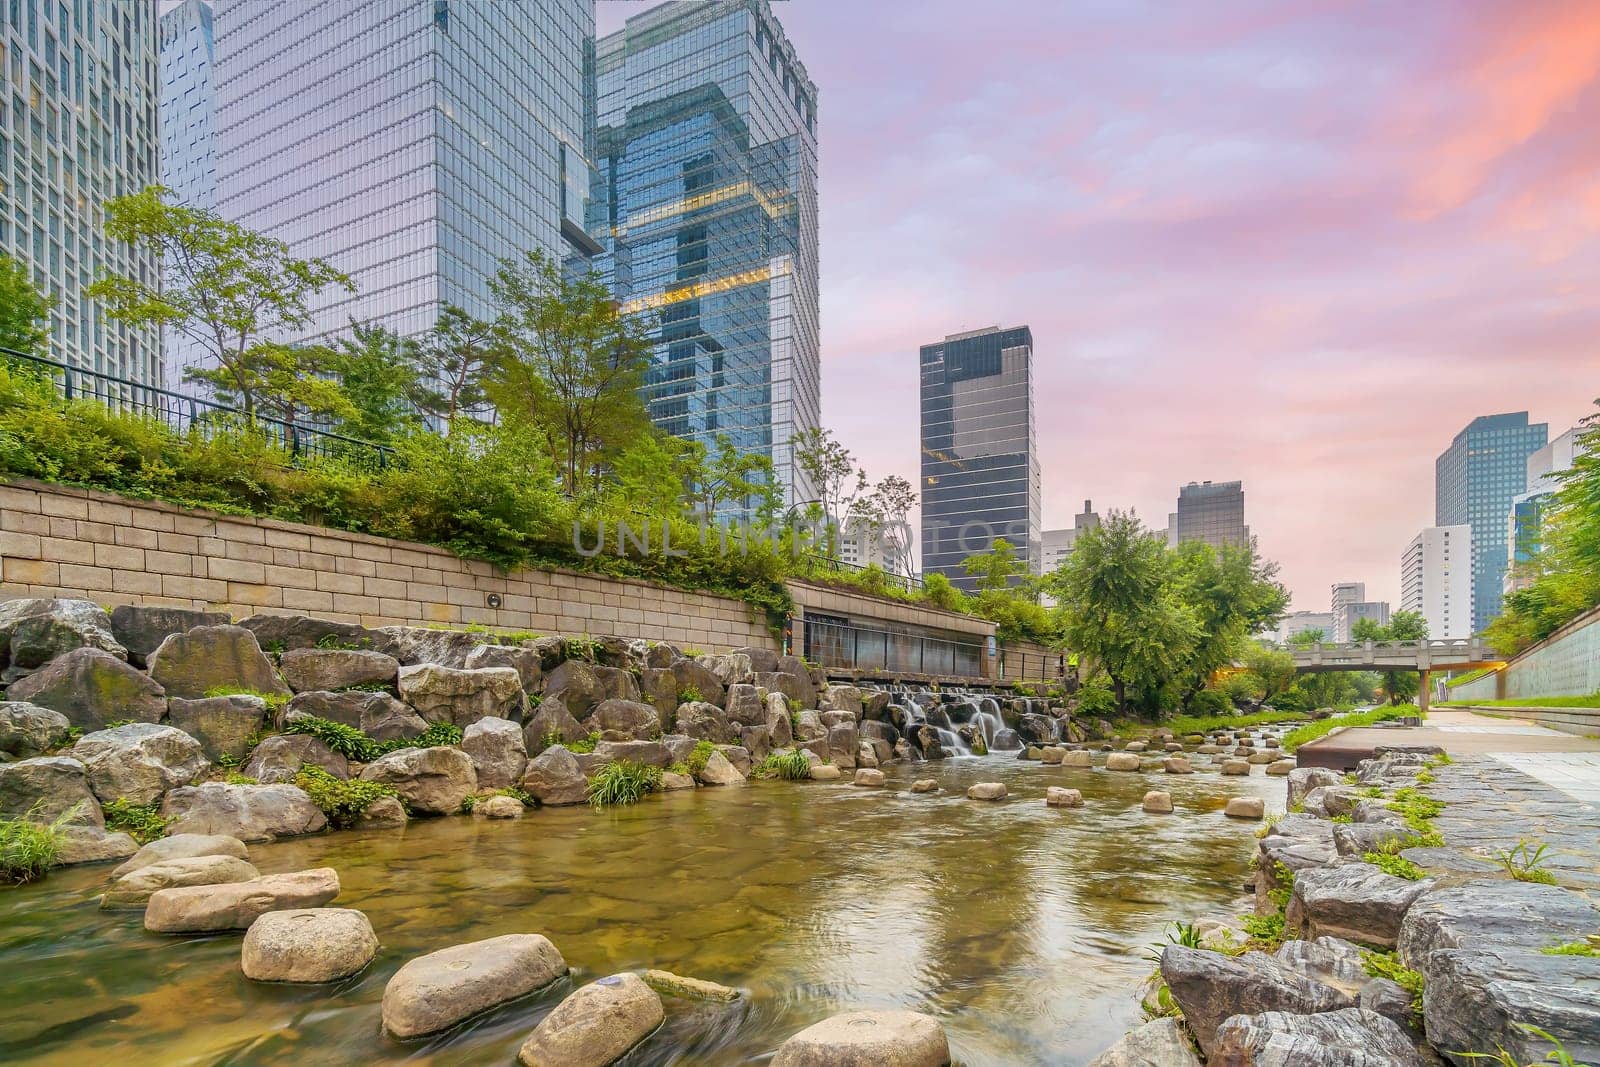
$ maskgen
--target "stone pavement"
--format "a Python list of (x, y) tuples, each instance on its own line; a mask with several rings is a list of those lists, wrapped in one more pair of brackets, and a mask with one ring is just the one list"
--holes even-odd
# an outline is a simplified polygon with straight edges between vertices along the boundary
[[(1600, 738), (1582, 737), (1523, 722), (1460, 711), (1433, 710), (1424, 725), (1415, 727), (1382, 726), (1352, 728), (1301, 746), (1296, 754), (1301, 765), (1352, 769), (1360, 759), (1369, 758), (1377, 746), (1439, 745), (1457, 757), (1474, 754), (1600, 753)], [(1529, 760), (1530, 768), (1542, 761)]]

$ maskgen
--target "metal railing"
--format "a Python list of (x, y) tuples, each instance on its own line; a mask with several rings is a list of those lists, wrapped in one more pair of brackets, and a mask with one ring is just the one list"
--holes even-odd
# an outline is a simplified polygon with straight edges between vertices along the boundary
[[(820, 569), (825, 572), (861, 574), (870, 570), (868, 566), (812, 552), (807, 558)], [(923, 584), (921, 577), (910, 577), (878, 568), (884, 576), (886, 586), (905, 590), (920, 589)]]
[(386, 467), (393, 456), (389, 447), (315, 427), (286, 421), (211, 401), (7, 348), (0, 348), (0, 356), (14, 368), (52, 380), (63, 398), (95, 400), (111, 408), (156, 419), (183, 433), (248, 428), (296, 457), (307, 456), (338, 459), (370, 467)]
[(804, 623), (804, 657), (825, 667), (902, 674), (978, 677), (984, 674), (984, 648), (977, 644), (943, 638), (862, 627), (807, 617)]

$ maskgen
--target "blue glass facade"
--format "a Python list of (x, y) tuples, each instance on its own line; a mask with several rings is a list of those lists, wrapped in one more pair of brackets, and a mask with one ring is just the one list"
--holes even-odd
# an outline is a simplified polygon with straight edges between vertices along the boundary
[(1529, 455), (1547, 443), (1547, 424), (1529, 424), (1527, 411), (1478, 417), (1454, 437), (1452, 444), (1436, 461), (1436, 526), (1470, 525), (1472, 541), (1473, 632), (1479, 632), (1500, 614), (1508, 555), (1508, 513), (1514, 498), (1526, 490), (1526, 462)]
[[(206, 0), (186, 0), (161, 16), (159, 29), (160, 123), (160, 180), (177, 202), (200, 208), (216, 208), (216, 154), (215, 91), (212, 75), (214, 54), (213, 13)], [(162, 330), (162, 358), (165, 387), (183, 392), (194, 388), (184, 382), (184, 370), (205, 360), (197, 346), (176, 329)]]
[(994, 540), (1002, 537), (1026, 557), (1031, 573), (1040, 572), (1042, 513), (1041, 471), (1037, 455), (1031, 330), (1024, 326), (1007, 329), (992, 328), (950, 337), (920, 349), (922, 549), (922, 573), (944, 573), (957, 587), (970, 591), (976, 586), (962, 566), (967, 556), (989, 550)]
[(598, 114), (595, 161), (599, 180), (586, 225), (604, 247), (595, 264), (627, 312), (649, 316), (654, 343), (645, 396), (653, 422), (670, 433), (710, 443), (726, 433), (740, 450), (770, 456), (778, 485), (791, 503), (811, 499), (816, 492), (792, 462), (791, 439), (820, 420), (818, 294), (816, 91), (765, 0), (717, 0), (705, 3), (666, 3), (635, 17), (597, 44)]

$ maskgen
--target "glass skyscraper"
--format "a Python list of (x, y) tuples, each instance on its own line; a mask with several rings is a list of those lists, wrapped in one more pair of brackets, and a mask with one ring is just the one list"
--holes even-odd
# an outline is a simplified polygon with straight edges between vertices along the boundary
[(1189, 483), (1180, 488), (1176, 511), (1169, 516), (1169, 537), (1171, 544), (1177, 545), (1187, 541), (1201, 541), (1217, 549), (1227, 545), (1242, 547), (1250, 543), (1250, 531), (1245, 522), (1245, 502), (1242, 481), (1219, 482), (1205, 481)]
[(29, 268), (38, 287), (56, 301), (49, 322), (52, 355), (59, 360), (143, 384), (160, 384), (159, 336), (154, 327), (132, 327), (112, 319), (84, 291), (105, 272), (120, 272), (154, 285), (158, 272), (155, 256), (104, 237), (104, 204), (108, 199), (140, 191), (158, 178), (156, 18), (154, 4), (75, 0), (5, 0), (0, 6), (0, 125), (7, 133), (0, 141), (0, 248)]
[[(216, 204), (216, 151), (215, 94), (212, 73), (214, 50), (212, 11), (206, 0), (186, 0), (162, 15), (159, 24), (159, 62), (160, 180), (175, 201), (196, 208), (214, 209)], [(204, 362), (195, 344), (177, 329), (162, 330), (162, 357), (166, 389), (181, 391), (193, 389), (183, 381), (186, 368)]]
[(923, 574), (944, 573), (957, 587), (970, 591), (976, 586), (962, 566), (967, 556), (987, 551), (995, 539), (1006, 539), (1026, 561), (1030, 573), (1040, 573), (1042, 512), (1041, 470), (1037, 455), (1032, 334), (1027, 325), (1005, 329), (995, 327), (951, 336), (920, 349), (922, 548)]
[(587, 225), (605, 247), (595, 261), (626, 312), (650, 316), (654, 343), (645, 397), (653, 421), (667, 432), (709, 443), (726, 434), (740, 450), (771, 456), (778, 485), (792, 504), (815, 498), (815, 489), (793, 462), (790, 441), (820, 419), (817, 190), (817, 92), (766, 0), (719, 0), (701, 3), (666, 3), (636, 16), (597, 44), (599, 123), (595, 161), (600, 178)]
[(1477, 633), (1501, 613), (1504, 577), (1508, 562), (1507, 518), (1513, 499), (1526, 490), (1527, 458), (1547, 443), (1548, 424), (1530, 424), (1526, 411), (1477, 417), (1456, 435), (1450, 447), (1436, 459), (1436, 526), (1467, 525), (1471, 527), (1471, 558), (1473, 603), (1472, 630)]
[(353, 278), (357, 292), (328, 289), (314, 303), (314, 320), (298, 339), (322, 339), (346, 331), (352, 319), (415, 335), (434, 326), (442, 303), (453, 303), (480, 317), (491, 314), (488, 281), (500, 261), (539, 248), (559, 262), (598, 249), (581, 228), (591, 176), (586, 120), (593, 116), (594, 0), (525, 0), (497, 3), (456, 0), (368, 0), (362, 3), (261, 3), (254, 0), (216, 0), (217, 208), (224, 217), (287, 242), (296, 256), (324, 258)]

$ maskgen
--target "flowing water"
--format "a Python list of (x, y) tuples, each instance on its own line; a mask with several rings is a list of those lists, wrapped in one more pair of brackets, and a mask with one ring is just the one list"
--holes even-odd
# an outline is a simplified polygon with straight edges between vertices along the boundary
[[(367, 912), (384, 946), (365, 973), (332, 987), (251, 984), (238, 971), (240, 935), (180, 938), (144, 933), (137, 912), (100, 912), (95, 901), (109, 867), (60, 870), (38, 885), (0, 890), (0, 1063), (132, 1066), (150, 1064), (511, 1064), (522, 1039), (573, 985), (625, 969), (656, 967), (740, 987), (749, 994), (730, 1007), (668, 1000), (668, 1022), (624, 1062), (641, 1065), (764, 1063), (787, 1035), (831, 1013), (865, 1006), (930, 1012), (945, 1022), (957, 1063), (969, 1065), (1083, 1064), (1139, 1019), (1135, 986), (1152, 969), (1144, 955), (1170, 920), (1223, 910), (1241, 894), (1256, 825), (1220, 815), (1228, 796), (1254, 793), (1281, 807), (1281, 779), (1125, 774), (1066, 769), (992, 756), (886, 768), (891, 788), (871, 791), (833, 783), (769, 783), (668, 794), (622, 810), (546, 809), (511, 823), (461, 817), (418, 822), (402, 831), (343, 833), (251, 847), (252, 860), (265, 874), (325, 865), (338, 869), (344, 889), (335, 904)], [(561, 948), (573, 978), (427, 1042), (399, 1045), (380, 1034), (379, 1005), (385, 981), (409, 958), (441, 947), (513, 932), (542, 932)], [(999, 804), (966, 800), (965, 787), (983, 779), (1006, 781), (1012, 798)], [(1048, 783), (1080, 788), (1086, 807), (1058, 811), (1042, 804)], [(1176, 815), (1146, 816), (1138, 804), (1150, 787), (1172, 791)], [(912, 778), (940, 778), (941, 794), (906, 793)]]

